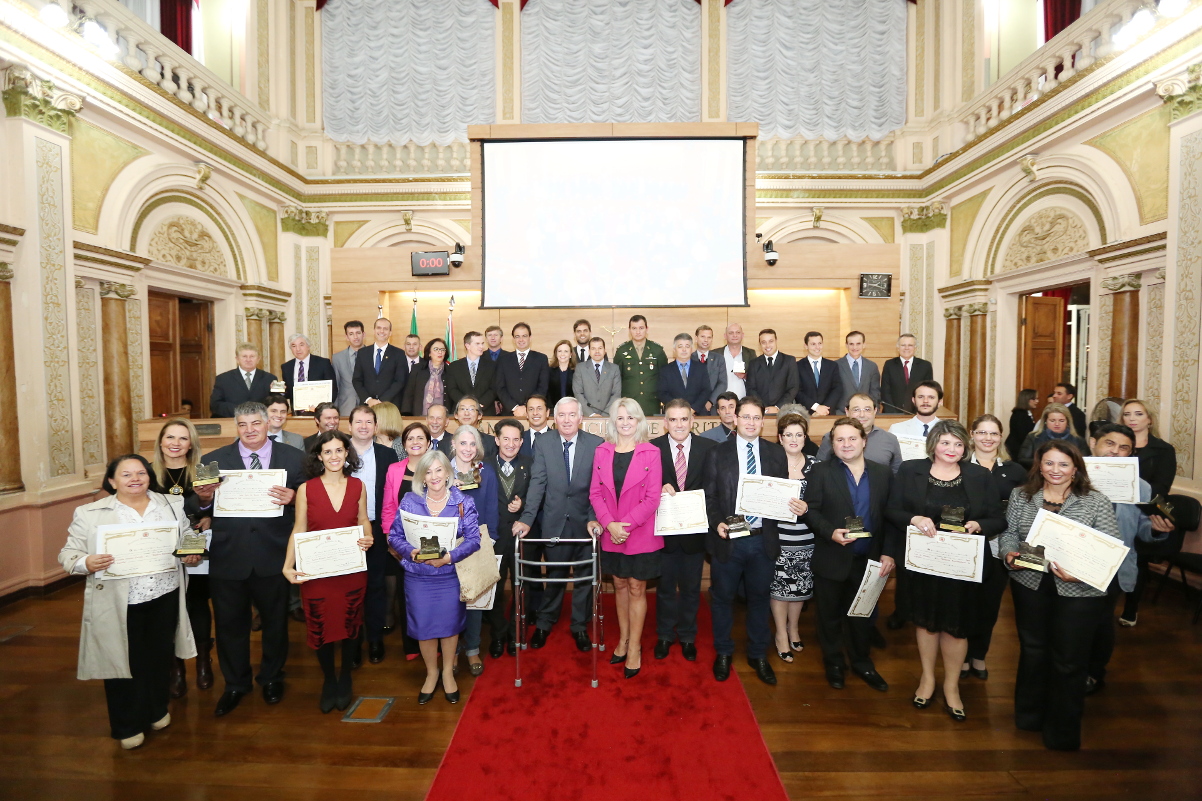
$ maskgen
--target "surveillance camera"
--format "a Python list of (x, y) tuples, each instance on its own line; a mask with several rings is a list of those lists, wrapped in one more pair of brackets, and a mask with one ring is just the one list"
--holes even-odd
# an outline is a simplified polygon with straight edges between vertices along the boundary
[(454, 252), (449, 255), (449, 261), (452, 266), (457, 268), (462, 266), (464, 262), (464, 257), (465, 249), (461, 244), (457, 243), (456, 244)]
[(777, 262), (779, 258), (778, 254), (774, 249), (772, 240), (769, 240), (763, 244), (764, 257), (768, 266), (774, 266)]

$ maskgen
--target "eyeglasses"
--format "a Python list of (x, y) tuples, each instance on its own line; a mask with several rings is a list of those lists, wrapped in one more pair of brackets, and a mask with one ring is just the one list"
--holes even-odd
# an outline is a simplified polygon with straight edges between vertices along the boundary
[(999, 437), (1003, 436), (998, 432), (995, 432), (983, 430), (978, 430), (971, 432), (973, 436), (989, 437)]
[(763, 420), (763, 416), (758, 416), (740, 415), (738, 419), (748, 422), (758, 422)]

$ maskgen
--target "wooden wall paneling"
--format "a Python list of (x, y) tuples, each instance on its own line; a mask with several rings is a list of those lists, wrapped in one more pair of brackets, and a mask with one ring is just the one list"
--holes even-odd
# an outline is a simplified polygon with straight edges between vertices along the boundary
[(177, 309), (179, 302), (177, 296), (149, 291), (147, 299), (148, 342), (150, 351), (152, 415), (157, 416), (180, 409), (178, 321)]

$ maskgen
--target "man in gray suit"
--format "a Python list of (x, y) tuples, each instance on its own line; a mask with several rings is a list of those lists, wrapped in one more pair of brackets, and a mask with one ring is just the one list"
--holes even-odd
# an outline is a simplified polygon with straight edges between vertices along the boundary
[(746, 385), (747, 367), (756, 357), (755, 351), (749, 347), (742, 345), (744, 334), (740, 324), (732, 322), (726, 329), (725, 334), (726, 345), (718, 351), (708, 351), (705, 363), (709, 374), (711, 390), (711, 406), (709, 411), (713, 412), (718, 396), (727, 391), (734, 392), (737, 398), (741, 399), (747, 392)]
[(604, 340), (600, 337), (592, 337), (589, 342), (589, 358), (577, 365), (572, 385), (574, 397), (581, 403), (583, 416), (607, 416), (611, 404), (621, 396), (621, 373), (618, 367), (606, 359), (606, 348)]
[(335, 402), (341, 416), (348, 417), (359, 401), (353, 383), (353, 377), (356, 354), (363, 347), (364, 333), (364, 324), (358, 320), (352, 320), (344, 323), (344, 333), (348, 344), (347, 348), (334, 354), (331, 359), (334, 367), (337, 382), (338, 394)]
[[(596, 520), (590, 503), (590, 483), (595, 450), (604, 441), (599, 437), (579, 429), (582, 418), (580, 403), (573, 397), (564, 397), (555, 405), (556, 434), (540, 436), (534, 443), (534, 458), (525, 510), (512, 528), (515, 536), (526, 537), (541, 511), (541, 534), (543, 538), (583, 539), (590, 536), (595, 539), (601, 534), (601, 526)], [(572, 635), (579, 650), (586, 653), (592, 646), (587, 628), (592, 608), (592, 580), (574, 581), (571, 621)], [(565, 582), (549, 582), (537, 613), (535, 634), (531, 638), (531, 648), (544, 647), (551, 629), (558, 619), (562, 608)], [(592, 548), (586, 543), (568, 543), (545, 547), (546, 562), (562, 562), (589, 561)], [(547, 567), (547, 578), (567, 579), (569, 567)], [(591, 572), (586, 566), (578, 566), (575, 575)]]
[(881, 388), (880, 371), (878, 365), (862, 355), (866, 339), (861, 331), (852, 331), (845, 336), (846, 355), (837, 361), (841, 383), (842, 392), (838, 406), (838, 414), (844, 414), (851, 396), (855, 394), (866, 394), (879, 406), (881, 398)]

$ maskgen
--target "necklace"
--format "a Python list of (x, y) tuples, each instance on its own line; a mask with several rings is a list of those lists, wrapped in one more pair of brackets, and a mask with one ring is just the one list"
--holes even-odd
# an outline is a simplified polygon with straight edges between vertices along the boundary
[[(437, 516), (444, 510), (449, 499), (449, 491), (440, 499), (434, 499), (427, 496), (426, 502), (428, 510), (432, 513), (432, 516)], [(437, 503), (437, 509), (434, 508)]]
[(178, 496), (184, 494), (184, 489), (182, 485), (187, 473), (187, 466), (175, 469), (163, 467), (167, 477), (174, 484), (168, 490), (169, 494)]

